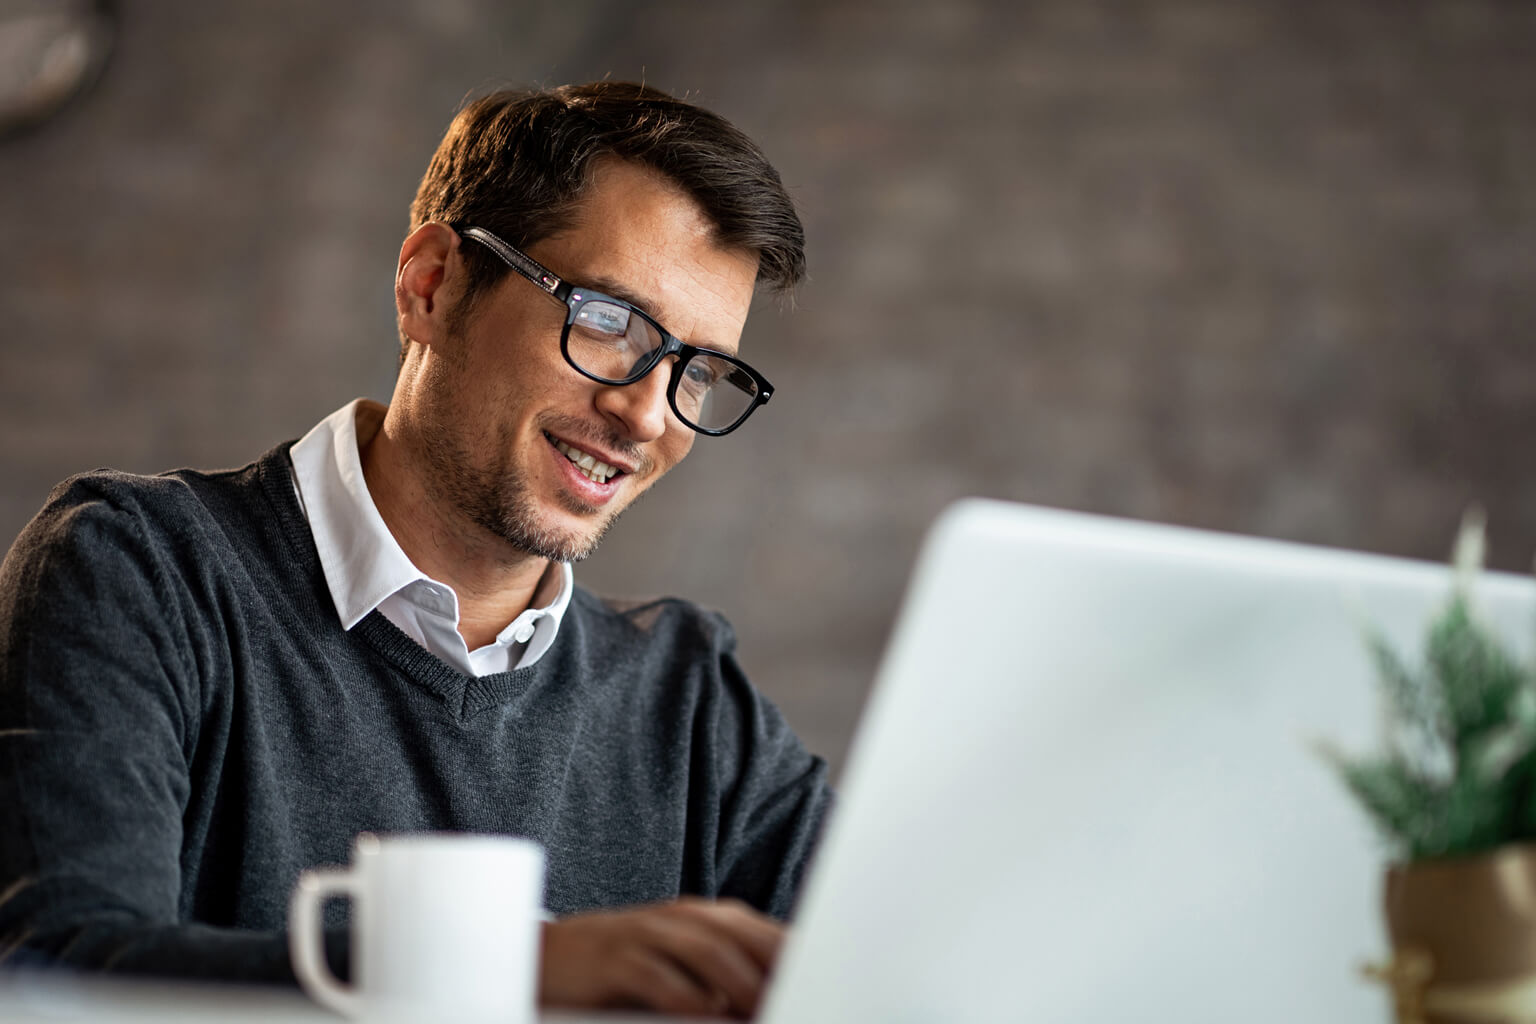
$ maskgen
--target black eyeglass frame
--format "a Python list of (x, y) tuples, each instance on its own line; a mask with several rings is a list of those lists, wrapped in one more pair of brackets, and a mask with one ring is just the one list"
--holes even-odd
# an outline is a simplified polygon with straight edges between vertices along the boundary
[[(568, 309), (562, 330), (561, 351), (567, 363), (584, 377), (606, 385), (623, 386), (637, 382), (648, 374), (670, 354), (678, 357), (670, 373), (667, 393), (668, 403), (677, 419), (696, 432), (708, 436), (722, 436), (735, 430), (760, 406), (767, 403), (773, 392), (772, 384), (759, 372), (735, 356), (718, 350), (688, 345), (666, 330), (656, 319), (632, 303), (565, 281), (532, 258), (489, 231), (480, 227), (452, 224), (452, 228), (462, 237), (473, 239), (486, 247), (516, 272)], [(652, 325), (663, 340), (661, 344), (637, 364), (638, 368), (622, 380), (603, 377), (584, 369), (569, 353), (569, 336), (581, 307), (592, 301), (606, 302), (625, 309)], [(695, 423), (679, 409), (676, 398), (680, 377), (679, 369), (699, 353), (722, 360), (749, 377), (757, 388), (750, 403), (731, 424), (723, 428), (706, 428)]]

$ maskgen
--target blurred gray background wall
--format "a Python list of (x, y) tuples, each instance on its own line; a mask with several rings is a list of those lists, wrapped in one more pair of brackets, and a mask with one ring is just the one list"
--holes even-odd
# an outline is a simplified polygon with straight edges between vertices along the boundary
[[(600, 591), (683, 594), (723, 609), (737, 624), (746, 665), (814, 747), (839, 764), (924, 525), (948, 500), (971, 493), (1439, 560), (1468, 501), (1490, 509), (1493, 563), (1523, 570), (1536, 546), (1536, 357), (1536, 4), (1482, 0), (1125, 0), (768, 3), (445, 0), (145, 0), (124, 4), (119, 45), (99, 85), (50, 122), (0, 145), (0, 532), (9, 542), (59, 479), (83, 468), (242, 464), (360, 393), (387, 399), (397, 358), (390, 282), (410, 196), (440, 133), (465, 93), (495, 85), (638, 77), (723, 112), (761, 141), (797, 198), (809, 231), (812, 276), (792, 311), (762, 304), (743, 349), (778, 385), (775, 401), (736, 437), (709, 441), (632, 513), (577, 577)], [(966, 642), (964, 603), (934, 629)]]

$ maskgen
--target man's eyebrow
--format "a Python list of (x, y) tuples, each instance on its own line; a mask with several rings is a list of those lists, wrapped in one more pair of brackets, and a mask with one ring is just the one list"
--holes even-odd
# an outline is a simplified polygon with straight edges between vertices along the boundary
[(623, 284), (612, 279), (600, 276), (587, 279), (587, 288), (600, 292), (608, 296), (622, 300), (644, 311), (656, 319), (661, 319), (654, 311), (657, 307), (653, 301), (631, 290)]
[[(670, 333), (671, 329), (654, 310), (656, 309), (654, 302), (634, 292), (620, 282), (601, 276), (595, 276), (587, 280), (586, 288), (623, 301), (643, 311), (657, 321)], [(693, 346), (707, 348), (735, 357), (735, 349), (720, 345), (707, 343)], [(581, 291), (581, 287), (577, 285), (576, 290)]]

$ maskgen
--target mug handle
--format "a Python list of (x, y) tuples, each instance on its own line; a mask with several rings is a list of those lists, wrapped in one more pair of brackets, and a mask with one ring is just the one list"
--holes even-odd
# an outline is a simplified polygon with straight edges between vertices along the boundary
[(291, 963), (302, 988), (321, 1005), (349, 1017), (359, 1016), (362, 1009), (361, 998), (354, 987), (342, 984), (330, 970), (324, 950), (321, 910), (326, 899), (336, 896), (349, 896), (355, 900), (360, 896), (361, 888), (351, 869), (309, 869), (301, 873), (289, 904), (289, 942)]

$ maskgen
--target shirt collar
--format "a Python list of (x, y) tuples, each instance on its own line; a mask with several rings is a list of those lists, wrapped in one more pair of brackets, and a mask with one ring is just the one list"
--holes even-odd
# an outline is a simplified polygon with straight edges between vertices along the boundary
[[(420, 571), (408, 558), (386, 526), (368, 490), (361, 466), (360, 448), (374, 436), (382, 424), (387, 407), (366, 399), (355, 399), (320, 422), (291, 448), (295, 485), (308, 519), (330, 593), (343, 628), (349, 630), (388, 598), (421, 580), (443, 586)], [(502, 631), (503, 639), (524, 624), (536, 627), (521, 663), (530, 665), (553, 641), (573, 592), (573, 575), (569, 563), (554, 563), (539, 582), (529, 608)]]

